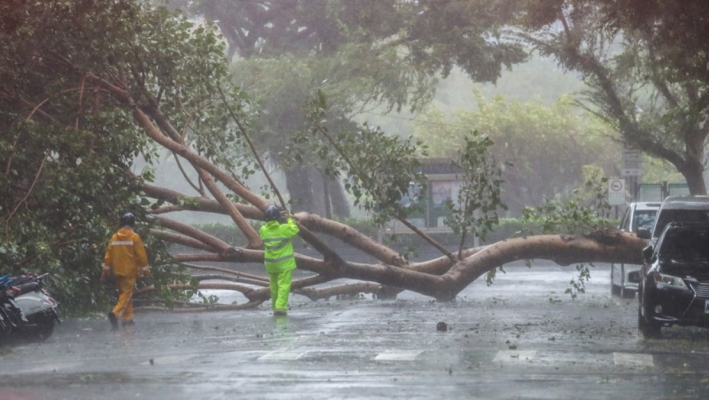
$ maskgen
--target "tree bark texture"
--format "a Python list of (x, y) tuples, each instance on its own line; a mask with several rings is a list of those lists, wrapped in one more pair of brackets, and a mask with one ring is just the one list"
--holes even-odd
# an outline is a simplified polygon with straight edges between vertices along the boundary
[[(600, 231), (588, 236), (544, 235), (514, 238), (479, 248), (464, 250), (462, 259), (456, 262), (445, 256), (419, 263), (408, 263), (395, 251), (343, 224), (308, 213), (298, 213), (293, 216), (304, 226), (313, 232), (329, 235), (374, 257), (381, 262), (374, 264), (367, 264), (347, 262), (336, 268), (331, 261), (296, 254), (298, 268), (315, 273), (330, 280), (345, 278), (360, 280), (417, 292), (441, 300), (452, 300), (473, 281), (493, 269), (517, 260), (549, 260), (561, 265), (589, 262), (621, 262), (633, 264), (642, 264), (641, 249), (647, 245), (647, 241), (637, 238), (634, 234), (612, 230)], [(183, 254), (174, 256), (179, 262), (263, 262), (263, 251), (238, 248), (217, 253)], [(251, 300), (268, 299), (268, 290), (262, 290), (262, 296), (247, 296)], [(205, 206), (215, 210), (217, 205), (206, 202)], [(368, 285), (368, 292), (375, 292)], [(351, 286), (352, 291), (359, 286)]]

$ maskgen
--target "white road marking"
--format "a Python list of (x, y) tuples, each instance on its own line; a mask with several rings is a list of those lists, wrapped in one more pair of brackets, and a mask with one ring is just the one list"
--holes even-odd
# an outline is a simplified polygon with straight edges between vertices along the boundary
[(513, 350), (499, 350), (493, 360), (493, 362), (515, 363), (532, 361), (536, 354), (536, 351), (532, 350), (527, 351)]
[(623, 353), (613, 352), (615, 365), (638, 366), (654, 366), (653, 356), (649, 354)]
[(161, 357), (157, 357), (153, 358), (153, 364), (150, 364), (150, 360), (144, 362), (140, 365), (154, 365), (175, 364), (189, 360), (198, 356), (193, 354), (191, 355), (173, 355)]
[(266, 354), (258, 358), (257, 360), (262, 361), (285, 360), (297, 360), (309, 351), (295, 350), (284, 350), (286, 351), (280, 350), (282, 351), (274, 351)]
[(12, 373), (34, 373), (55, 372), (59, 371), (63, 372), (71, 368), (82, 365), (81, 363), (77, 362), (69, 363), (43, 364), (30, 366), (26, 366), (20, 365), (13, 369)]
[(424, 352), (422, 350), (388, 350), (384, 352), (377, 355), (373, 360), (382, 361), (413, 361), (419, 355)]

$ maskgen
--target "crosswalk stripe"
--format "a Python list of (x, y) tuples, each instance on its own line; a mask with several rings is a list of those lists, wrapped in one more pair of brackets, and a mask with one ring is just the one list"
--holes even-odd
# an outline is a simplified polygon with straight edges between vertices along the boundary
[(160, 357), (157, 357), (148, 361), (143, 362), (142, 365), (167, 364), (178, 364), (189, 360), (193, 358), (198, 357), (194, 354), (187, 354), (185, 355), (172, 355)]
[(519, 350), (499, 350), (493, 359), (493, 362), (515, 363), (522, 362), (527, 362), (532, 360), (536, 355), (536, 351), (532, 350), (521, 351)]
[(424, 352), (422, 350), (388, 350), (384, 352), (377, 355), (373, 360), (382, 361), (413, 361), (419, 355)]
[[(532, 362), (537, 356), (537, 350), (501, 350), (496, 352), (492, 362), (511, 364)], [(655, 366), (653, 355), (649, 354), (635, 353), (627, 353), (613, 352), (613, 363), (618, 366), (638, 366), (651, 367)], [(426, 350), (419, 349), (413, 350), (402, 350), (390, 349), (376, 355), (372, 360), (379, 361), (413, 361)], [(312, 351), (306, 350), (290, 349), (292, 350), (278, 350), (269, 352), (257, 358), (260, 361), (288, 361), (299, 360)], [(156, 359), (156, 363), (168, 364), (184, 361), (190, 358), (189, 356), (175, 356)], [(339, 352), (326, 352), (332, 354)]]
[(649, 354), (625, 353), (613, 352), (614, 360), (614, 365), (639, 366), (654, 366), (653, 356)]
[(282, 351), (276, 351), (270, 352), (256, 359), (260, 361), (285, 360), (297, 360), (309, 352), (308, 351), (296, 350), (288, 350)]

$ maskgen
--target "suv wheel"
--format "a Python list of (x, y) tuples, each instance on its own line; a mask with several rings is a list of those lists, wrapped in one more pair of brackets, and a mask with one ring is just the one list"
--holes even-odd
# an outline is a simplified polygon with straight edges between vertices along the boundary
[(646, 312), (644, 316), (642, 311), (644, 306), (641, 297), (640, 297), (638, 309), (638, 329), (644, 338), (659, 338), (661, 335), (661, 324), (651, 320), (646, 319), (648, 312)]
[(611, 296), (620, 296), (621, 292), (621, 287), (613, 283), (614, 277), (614, 267), (615, 266), (611, 265), (611, 280), (610, 278), (611, 286)]

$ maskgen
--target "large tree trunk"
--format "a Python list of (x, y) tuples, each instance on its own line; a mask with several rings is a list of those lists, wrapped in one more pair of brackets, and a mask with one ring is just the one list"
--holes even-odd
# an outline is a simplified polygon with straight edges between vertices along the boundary
[(332, 206), (330, 198), (329, 183), (328, 177), (323, 173), (321, 171), (321, 179), (323, 191), (322, 196), (325, 208), (325, 212), (324, 214), (326, 218), (331, 219), (333, 215), (332, 210)]
[(311, 167), (307, 168), (299, 167), (285, 171), (287, 183), (287, 188), (289, 192), (293, 206), (293, 211), (303, 211), (320, 215), (328, 216), (328, 207), (332, 207), (332, 215), (336, 215), (340, 218), (349, 218), (351, 215), (349, 204), (343, 186), (339, 180), (331, 180), (324, 177), (320, 171)]
[(294, 167), (294, 168), (284, 171), (286, 176), (286, 184), (291, 200), (292, 210), (295, 212), (299, 211), (312, 212), (316, 213), (318, 209), (316, 206), (316, 202), (313, 198), (313, 190), (310, 176), (309, 169), (304, 167)]
[(351, 218), (351, 211), (345, 190), (340, 179), (328, 180), (328, 191), (334, 215), (335, 215), (341, 219)]
[(704, 151), (703, 146), (698, 149), (690, 149), (687, 152), (687, 160), (684, 164), (684, 168), (678, 168), (684, 177), (688, 185), (690, 193), (693, 195), (706, 195), (707, 193), (706, 185), (703, 174), (704, 172), (704, 166), (701, 160), (704, 158)]
[(689, 188), (690, 194), (695, 195), (707, 195), (706, 185), (703, 174), (703, 169), (692, 168), (692, 170), (684, 172), (683, 173)]
[[(622, 262), (632, 264), (642, 264), (641, 251), (648, 243), (633, 234), (610, 230), (601, 231), (585, 236), (547, 235), (508, 239), (479, 249), (468, 249), (464, 251), (460, 260), (456, 261), (444, 256), (421, 263), (408, 263), (395, 251), (343, 224), (308, 213), (300, 213), (293, 215), (301, 226), (312, 233), (320, 233), (337, 238), (351, 246), (378, 259), (378, 264), (365, 264), (342, 261), (327, 257), (320, 259), (297, 254), (296, 259), (299, 268), (317, 273), (313, 282), (321, 283), (339, 278), (348, 278), (377, 283), (381, 285), (410, 290), (442, 300), (451, 300), (473, 281), (489, 271), (510, 262), (531, 259), (545, 259), (564, 265), (586, 262)], [(159, 219), (162, 226), (167, 227), (215, 249), (213, 252), (175, 255), (177, 262), (263, 262), (263, 251), (240, 248), (230, 248), (217, 240), (177, 223)], [(168, 190), (146, 186), (146, 193), (165, 201), (180, 202), (180, 197)], [(227, 213), (217, 201), (204, 199), (199, 203), (185, 199), (194, 208)], [(266, 300), (269, 295), (268, 288), (243, 291), (250, 301)], [(260, 213), (249, 206), (236, 205), (242, 215), (251, 216)], [(190, 241), (179, 238), (174, 234), (161, 236), (166, 240), (189, 245)], [(303, 281), (293, 287), (304, 288)], [(193, 246), (205, 250), (204, 246)]]

